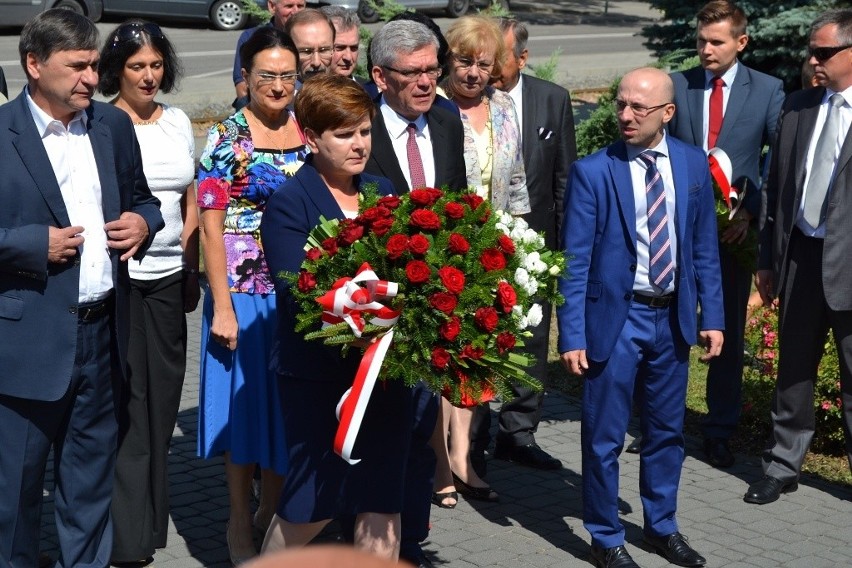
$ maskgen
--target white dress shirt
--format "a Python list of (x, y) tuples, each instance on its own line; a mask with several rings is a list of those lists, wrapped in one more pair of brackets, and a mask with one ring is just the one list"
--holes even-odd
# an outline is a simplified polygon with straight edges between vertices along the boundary
[[(712, 91), (712, 82), (714, 75), (705, 69), (705, 86), (703, 107), (703, 126), (702, 137), (704, 150), (708, 152), (709, 116), (709, 110), (710, 98)], [(722, 88), (723, 98), (723, 117), (724, 117), (727, 107), (732, 85), (738, 69), (738, 62), (735, 62), (721, 77), (725, 83)]]
[(414, 123), (417, 128), (416, 140), (422, 161), (426, 185), (434, 188), (436, 177), (434, 156), (429, 126), (425, 116), (421, 115), (415, 120), (409, 120), (400, 115), (387, 104), (382, 96), (380, 108), (393, 148), (403, 174), (410, 189), (411, 185), (411, 178), (406, 145), (408, 140), (407, 128), (410, 123)]
[(35, 104), (27, 89), (27, 103), (53, 169), (72, 226), (82, 226), (84, 242), (81, 247), (78, 301), (82, 304), (101, 300), (107, 297), (113, 288), (112, 265), (105, 232), (101, 187), (96, 163), (87, 128), (87, 115), (82, 110), (77, 113), (66, 128), (61, 121), (54, 119)]
[[(826, 231), (824, 222), (818, 227), (811, 227), (804, 219), (804, 207), (809, 179), (818, 140), (826, 121), (829, 103), (829, 98), (836, 92), (826, 88), (808, 148), (806, 159), (806, 173), (804, 181), (802, 196), (796, 216), (796, 226), (806, 235), (818, 238), (825, 238)], [(844, 105), (836, 109), (840, 114), (840, 122), (838, 130), (838, 135), (834, 149), (835, 163), (836, 168), (836, 159), (840, 154), (841, 148), (847, 136), (852, 120), (852, 107), (850, 103), (852, 99), (852, 86), (840, 93), (846, 101)], [(830, 198), (832, 187), (830, 186), (826, 195), (826, 199)]]
[(633, 189), (636, 224), (637, 244), (637, 264), (634, 281), (633, 290), (645, 294), (657, 296), (672, 293), (678, 278), (676, 224), (676, 203), (674, 183), (665, 134), (659, 145), (649, 149), (657, 152), (656, 164), (664, 185), (668, 220), (668, 228), (671, 245), (671, 253), (674, 264), (673, 278), (667, 288), (662, 290), (651, 283), (649, 276), (649, 249), (650, 237), (648, 229), (647, 202), (645, 187), (645, 177), (647, 169), (645, 162), (638, 155), (646, 149), (627, 145), (627, 152)]

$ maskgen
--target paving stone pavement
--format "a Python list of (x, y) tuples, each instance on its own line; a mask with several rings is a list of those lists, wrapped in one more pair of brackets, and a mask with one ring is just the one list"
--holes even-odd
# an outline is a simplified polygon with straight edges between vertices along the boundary
[[(578, 401), (557, 393), (547, 393), (537, 440), (541, 446), (563, 461), (562, 471), (541, 472), (490, 459), (488, 479), (501, 498), (497, 504), (461, 500), (454, 511), (432, 507), (432, 531), (423, 549), (436, 566), (450, 568), (588, 567), (589, 538), (581, 522), (580, 447), (580, 411)], [(699, 441), (688, 438), (680, 491), (678, 516), (681, 529), (693, 546), (707, 558), (709, 567), (835, 568), (852, 566), (852, 491), (804, 476), (798, 490), (766, 506), (747, 505), (741, 500), (748, 483), (761, 475), (757, 458), (739, 455), (735, 467), (721, 472), (702, 462)], [(200, 308), (189, 317), (189, 363), (170, 456), (171, 510), (168, 546), (155, 554), (153, 566), (165, 568), (229, 567), (224, 531), (229, 508), (221, 459), (203, 460), (196, 457)], [(642, 568), (670, 566), (666, 560), (642, 547), (642, 509), (638, 494), (639, 456), (623, 453), (621, 457), (622, 519), (626, 527), (627, 548)], [(43, 550), (57, 556), (53, 516), (52, 472), (49, 467), (43, 514)], [(323, 538), (336, 539), (333, 531)]]

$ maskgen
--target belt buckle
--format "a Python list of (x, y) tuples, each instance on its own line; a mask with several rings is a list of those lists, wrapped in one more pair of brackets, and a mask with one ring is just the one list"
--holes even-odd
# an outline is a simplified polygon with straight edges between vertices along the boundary
[(666, 296), (655, 296), (650, 298), (649, 306), (653, 308), (663, 308), (668, 306), (670, 297)]

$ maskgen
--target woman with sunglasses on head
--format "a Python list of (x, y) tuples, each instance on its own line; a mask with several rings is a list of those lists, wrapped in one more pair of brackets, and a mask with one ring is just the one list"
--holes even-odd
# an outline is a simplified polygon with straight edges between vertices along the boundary
[[(260, 27), (240, 48), (242, 71), (249, 93), (249, 104), (210, 130), (198, 173), (198, 204), (201, 209), (202, 244), (209, 291), (205, 297), (202, 325), (198, 444), (200, 457), (207, 458), (224, 454), (230, 509), (226, 535), (231, 561), (236, 565), (256, 555), (251, 528), (264, 532), (274, 515), (287, 462), (283, 420), (275, 374), (269, 363), (276, 331), (275, 290), (261, 244), (259, 228), (266, 202), (275, 189), (301, 167), (307, 152), (304, 139), (289, 106), (293, 100), (299, 52), (288, 35), (272, 27)], [(255, 463), (261, 468), (261, 495), (258, 509), (252, 519), (249, 508), (250, 493)]]
[[(517, 215), (529, 213), (530, 207), (521, 149), (520, 129), (512, 101), (509, 95), (490, 86), (492, 79), (499, 77), (506, 54), (502, 32), (496, 22), (484, 16), (465, 16), (457, 20), (445, 34), (449, 47), (449, 72), (442, 85), (449, 99), (459, 107), (465, 133), (464, 150), (468, 184), (482, 197), (490, 200), (494, 209)], [(454, 508), (458, 492), (470, 499), (497, 501), (498, 495), (475, 472), (470, 459), (470, 427), (474, 409), (454, 407), (443, 399), (438, 423), (432, 441), (438, 460), (434, 486), (433, 503), (442, 508)], [(447, 432), (452, 438), (451, 448), (447, 449)]]
[(131, 283), (131, 321), (128, 358), (128, 382), (124, 385), (119, 412), (119, 438), (112, 506), (114, 534), (111, 562), (132, 562), (150, 558), (157, 548), (166, 547), (169, 511), (167, 462), (170, 442), (180, 402), (186, 364), (187, 327), (184, 313), (194, 311), (200, 296), (198, 277), (198, 222), (194, 184), (194, 137), (189, 119), (181, 110), (155, 101), (158, 92), (168, 93), (175, 87), (181, 71), (174, 48), (156, 24), (134, 19), (122, 24), (109, 34), (100, 56), (99, 91), (107, 96), (116, 96), (111, 102), (130, 116), (140, 146), (145, 174), (153, 194), (160, 200), (165, 227), (157, 233), (143, 260), (128, 260)]

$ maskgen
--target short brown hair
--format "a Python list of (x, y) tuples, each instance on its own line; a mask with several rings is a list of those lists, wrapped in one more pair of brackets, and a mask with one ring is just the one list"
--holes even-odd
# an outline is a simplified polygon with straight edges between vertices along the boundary
[(366, 117), (371, 121), (376, 113), (375, 104), (363, 88), (350, 78), (334, 74), (320, 74), (312, 77), (304, 82), (296, 97), (294, 107), (297, 120), (302, 128), (309, 129), (320, 135), (327, 130), (352, 126), (356, 125)]
[(727, 0), (712, 0), (703, 6), (696, 16), (698, 27), (728, 20), (731, 22), (731, 31), (735, 38), (746, 34), (748, 20), (743, 10), (733, 3)]
[(335, 38), (336, 32), (333, 21), (323, 12), (318, 9), (308, 8), (295, 13), (289, 17), (284, 27), (284, 32), (292, 36), (292, 30), (295, 26), (313, 24), (324, 22), (328, 25), (332, 32), (333, 39)]

